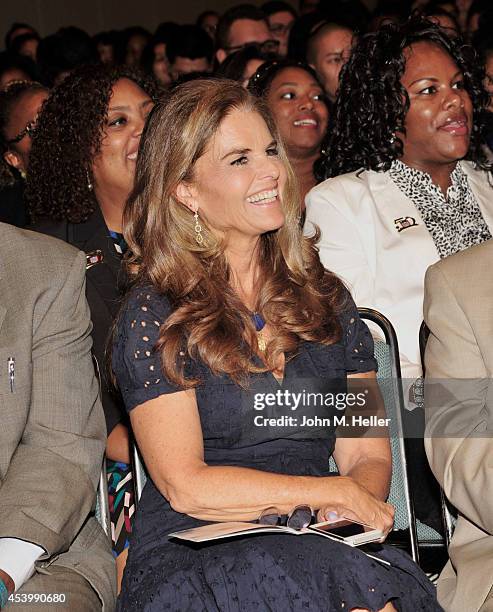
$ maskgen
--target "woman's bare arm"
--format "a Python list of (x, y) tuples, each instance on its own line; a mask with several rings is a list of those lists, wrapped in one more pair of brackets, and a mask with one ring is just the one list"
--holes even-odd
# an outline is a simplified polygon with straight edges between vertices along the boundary
[[(379, 437), (359, 437), (353, 438), (337, 437), (334, 457), (341, 475), (346, 477), (359, 486), (361, 491), (367, 491), (371, 499), (380, 501), (369, 506), (362, 505), (362, 495), (356, 504), (350, 499), (344, 499), (342, 503), (336, 503), (331, 501), (320, 508), (318, 515), (319, 520), (341, 516), (365, 523), (382, 530), (385, 537), (393, 526), (394, 508), (389, 504), (384, 502), (388, 495), (390, 485), (392, 465), (390, 445), (384, 429), (378, 428)], [(372, 408), (371, 413), (381, 417), (385, 416), (382, 398), (377, 386), (375, 372), (355, 375), (354, 378), (368, 379), (369, 398)]]
[(194, 391), (181, 391), (148, 401), (132, 410), (131, 419), (134, 433), (153, 481), (175, 510), (205, 520), (255, 520), (264, 508), (273, 506), (286, 513), (294, 506), (308, 503), (318, 508), (329, 498), (338, 499), (348, 485), (346, 478), (328, 478), (282, 475), (241, 467), (219, 466), (208, 466), (204, 461), (204, 454), (202, 432)]
[[(361, 436), (353, 438), (338, 436), (334, 452), (334, 457), (341, 475), (350, 477), (366, 488), (379, 499), (383, 501), (388, 497), (391, 478), (392, 464), (390, 445), (386, 428), (374, 428), (376, 437), (363, 437), (363, 430), (356, 428), (356, 433), (361, 432)], [(375, 371), (348, 376), (349, 387), (351, 387), (351, 379), (368, 379), (368, 390), (367, 405), (371, 407), (370, 413), (380, 417), (385, 417), (385, 411), (382, 398), (376, 380)]]
[(267, 507), (275, 506), (284, 514), (298, 504), (307, 504), (319, 509), (330, 501), (337, 505), (344, 503), (364, 508), (365, 515), (375, 516), (381, 503), (350, 477), (326, 477), (294, 476), (271, 473), (242, 467), (220, 466), (208, 466), (204, 460), (202, 431), (194, 391), (182, 391), (173, 394), (163, 395), (138, 406), (131, 412), (132, 426), (147, 467), (155, 484), (176, 511), (204, 520), (226, 521), (231, 520), (254, 520)]

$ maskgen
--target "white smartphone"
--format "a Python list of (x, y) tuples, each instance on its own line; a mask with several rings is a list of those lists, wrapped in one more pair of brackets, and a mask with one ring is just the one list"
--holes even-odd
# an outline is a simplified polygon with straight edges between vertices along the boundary
[(328, 521), (315, 524), (310, 526), (309, 529), (323, 535), (344, 541), (352, 546), (356, 546), (380, 540), (383, 536), (383, 532), (366, 525), (344, 518), (334, 521)]

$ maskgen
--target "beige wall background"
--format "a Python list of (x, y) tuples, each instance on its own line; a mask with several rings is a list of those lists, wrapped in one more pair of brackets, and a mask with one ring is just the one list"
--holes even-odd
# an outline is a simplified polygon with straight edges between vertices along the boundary
[[(110, 29), (121, 29), (131, 25), (141, 25), (153, 31), (159, 22), (170, 20), (182, 23), (192, 23), (202, 11), (212, 9), (220, 13), (232, 6), (248, 0), (76, 0), (0, 0), (0, 23), (2, 27), (0, 33), (0, 46), (3, 46), (3, 37), (13, 21), (26, 22), (34, 26), (42, 36), (50, 35), (62, 26), (77, 25), (91, 34)], [(249, 0), (260, 6), (264, 0)], [(297, 0), (286, 0), (297, 8)], [(376, 0), (367, 0), (368, 5), (373, 5)]]

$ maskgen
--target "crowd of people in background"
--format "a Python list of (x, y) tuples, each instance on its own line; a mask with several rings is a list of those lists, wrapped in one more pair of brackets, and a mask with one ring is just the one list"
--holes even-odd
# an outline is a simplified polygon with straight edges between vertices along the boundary
[[(105, 31), (92, 36), (75, 26), (65, 27), (43, 38), (27, 23), (13, 23), (5, 36), (5, 50), (0, 53), (0, 87), (3, 91), (12, 81), (40, 83), (32, 88), (44, 87), (46, 91), (60, 83), (72, 70), (82, 65), (100, 63), (108, 67), (127, 66), (147, 74), (163, 92), (190, 79), (212, 75), (234, 79), (246, 86), (264, 62), (287, 61), (294, 72), (290, 81), (303, 90), (303, 75), (312, 70), (312, 77), (322, 89), (318, 103), (314, 98), (314, 118), (310, 107), (304, 124), (292, 125), (290, 138), (302, 141), (288, 146), (300, 167), (303, 195), (315, 184), (312, 165), (321, 152), (320, 145), (332, 120), (332, 109), (336, 100), (341, 69), (348, 59), (355, 41), (361, 36), (389, 23), (402, 23), (412, 12), (421, 14), (444, 29), (448, 36), (458, 37), (474, 47), (485, 70), (484, 84), (487, 91), (493, 91), (493, 9), (481, 0), (440, 1), (436, 0), (381, 0), (371, 13), (360, 0), (342, 0), (338, 2), (300, 2), (298, 10), (282, 0), (271, 0), (260, 7), (244, 4), (233, 7), (222, 15), (208, 10), (198, 16), (195, 24), (180, 24), (163, 21), (151, 32), (140, 26), (129, 27), (122, 31)], [(23, 178), (31, 140), (24, 137), (15, 142), (9, 136), (17, 125), (25, 127), (36, 117), (44, 95), (29, 95), (30, 85), (16, 85), (2, 94), (0, 110), (0, 143), (3, 157), (0, 172), (0, 187), (2, 194), (0, 218), (22, 226), (29, 221), (23, 201)], [(258, 92), (260, 87), (269, 89), (270, 105), (274, 104), (274, 92), (270, 86), (273, 75), (279, 68), (257, 76), (249, 86)], [(485, 146), (493, 145), (493, 103), (483, 112), (487, 128), (484, 134)], [(282, 94), (284, 110), (297, 108), (300, 93), (288, 92)], [(311, 132), (307, 127), (311, 120), (317, 124)]]
[[(134, 183), (140, 141), (155, 104), (167, 122), (161, 102), (168, 99), (192, 105), (193, 83), (219, 107), (218, 92), (224, 79), (241, 85), (245, 94), (223, 87), (233, 109), (250, 107), (252, 96), (273, 121), (287, 161), (294, 173), (294, 224), (316, 239), (322, 264), (345, 281), (357, 306), (371, 307), (387, 315), (396, 328), (401, 350), (401, 368), (411, 382), (423, 375), (418, 343), (426, 269), (439, 260), (492, 238), (491, 170), (493, 159), (493, 6), (489, 0), (380, 0), (371, 12), (361, 0), (300, 0), (297, 7), (282, 0), (270, 0), (259, 6), (241, 3), (220, 14), (211, 9), (199, 14), (194, 24), (159, 23), (153, 32), (139, 25), (92, 35), (73, 25), (43, 37), (28, 23), (13, 23), (5, 35), (5, 49), (0, 55), (0, 221), (54, 236), (86, 252), (87, 295), (92, 319), (93, 352), (101, 379), (102, 404), (106, 418), (106, 452), (113, 546), (120, 587), (127, 556), (134, 515), (134, 488), (129, 449), (131, 426), (122, 392), (117, 390), (108, 367), (107, 348), (127, 284), (124, 258), (133, 235), (132, 251), (147, 248), (148, 237), (135, 226), (125, 229), (124, 211), (127, 200), (139, 202), (139, 191), (158, 192), (154, 177), (142, 168), (140, 185)], [(409, 450), (422, 497), (415, 500), (419, 519), (440, 531), (439, 488), (429, 470), (422, 445)], [(417, 226), (418, 214), (423, 221), (415, 244), (395, 245), (395, 234)], [(417, 420), (424, 421), (412, 387), (405, 389)], [(149, 133), (145, 153), (158, 165)], [(362, 373), (373, 369), (372, 355), (366, 355)], [(181, 122), (193, 138), (198, 138), (184, 115)], [(146, 312), (149, 304), (138, 294), (137, 307)], [(195, 228), (202, 228), (197, 209), (193, 209)], [(402, 272), (414, 256), (414, 268)], [(143, 317), (142, 326), (157, 322)], [(172, 181), (163, 169), (164, 183)], [(175, 146), (184, 146), (177, 134)]]

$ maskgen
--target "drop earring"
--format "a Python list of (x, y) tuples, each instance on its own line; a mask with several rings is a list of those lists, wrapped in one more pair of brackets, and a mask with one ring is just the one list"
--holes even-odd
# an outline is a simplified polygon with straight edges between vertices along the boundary
[(202, 245), (204, 239), (202, 233), (202, 228), (199, 221), (198, 211), (195, 211), (194, 216), (195, 224), (194, 228), (195, 232), (195, 238), (196, 242), (200, 245)]
[(88, 170), (86, 170), (87, 186), (89, 191), (92, 191), (93, 189), (93, 185), (91, 180), (90, 175)]

